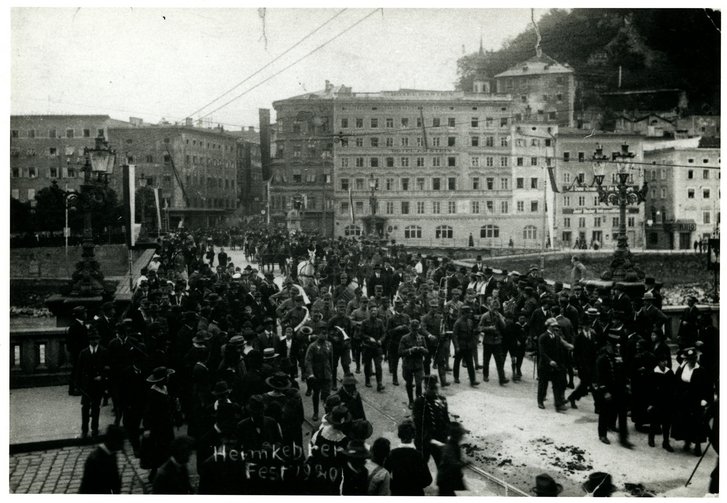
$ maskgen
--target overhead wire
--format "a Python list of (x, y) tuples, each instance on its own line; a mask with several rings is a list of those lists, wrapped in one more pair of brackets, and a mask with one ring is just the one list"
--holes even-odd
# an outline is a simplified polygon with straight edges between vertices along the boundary
[(347, 10), (347, 7), (337, 12), (323, 23), (292, 45), (282, 53), (267, 63), (238, 83), (189, 115), (189, 117), (193, 117), (209, 106), (221, 99), (264, 70), (280, 59), (323, 28), (337, 17)]
[(240, 94), (229, 100), (213, 110), (200, 117), (202, 118), (206, 117), (219, 110), (227, 106), (248, 93), (275, 77), (286, 71), (290, 68), (326, 46), (364, 21), (381, 9), (377, 8), (374, 9), (368, 14), (340, 32), (333, 37), (318, 46), (304, 55), (270, 76), (256, 84)]

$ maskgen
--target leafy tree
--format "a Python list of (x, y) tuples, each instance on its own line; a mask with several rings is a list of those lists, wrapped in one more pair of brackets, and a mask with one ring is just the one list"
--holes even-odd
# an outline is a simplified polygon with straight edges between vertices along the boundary
[(34, 230), (34, 226), (30, 203), (29, 201), (24, 203), (15, 198), (11, 198), (10, 203), (10, 229), (11, 233), (20, 233)]

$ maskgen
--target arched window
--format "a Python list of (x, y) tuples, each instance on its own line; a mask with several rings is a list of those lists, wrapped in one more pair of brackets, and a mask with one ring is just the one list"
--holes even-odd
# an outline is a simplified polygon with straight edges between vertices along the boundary
[(420, 239), (422, 235), (422, 227), (414, 225), (411, 225), (404, 228), (404, 235), (405, 239)]
[(480, 234), (480, 238), (499, 238), (499, 226), (493, 225), (485, 225), (481, 227)]
[(435, 239), (453, 239), (453, 230), (451, 226), (445, 225), (441, 225), (435, 228)]
[(349, 225), (345, 227), (344, 232), (345, 236), (360, 236), (361, 234), (361, 228), (357, 225)]
[(523, 239), (528, 240), (533, 240), (537, 239), (537, 228), (533, 225), (529, 225), (524, 227), (523, 234)]

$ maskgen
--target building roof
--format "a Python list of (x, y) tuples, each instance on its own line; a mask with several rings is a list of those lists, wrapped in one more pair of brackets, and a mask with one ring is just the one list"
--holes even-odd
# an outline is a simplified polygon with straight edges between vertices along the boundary
[(643, 137), (639, 132), (627, 131), (608, 131), (592, 130), (563, 127), (558, 127), (558, 136), (578, 136), (584, 139), (592, 137), (602, 137), (606, 136), (615, 137)]
[(567, 64), (561, 64), (554, 59), (544, 54), (540, 54), (533, 57), (523, 62), (517, 64), (502, 73), (495, 75), (495, 78), (510, 77), (514, 77), (526, 75), (557, 74), (568, 73), (574, 73), (574, 70)]

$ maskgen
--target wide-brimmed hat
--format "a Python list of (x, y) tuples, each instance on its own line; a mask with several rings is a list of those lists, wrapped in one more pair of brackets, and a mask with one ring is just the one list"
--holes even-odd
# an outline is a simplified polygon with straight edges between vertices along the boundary
[(243, 346), (245, 341), (243, 337), (239, 335), (235, 335), (229, 339), (227, 344), (231, 347), (236, 347)]
[(264, 348), (263, 353), (263, 359), (266, 360), (271, 360), (279, 356), (275, 351), (274, 348)]
[(300, 333), (307, 336), (311, 335), (313, 333), (313, 329), (311, 327), (307, 326), (304, 326), (299, 329)]
[(554, 479), (549, 474), (541, 474), (536, 476), (535, 486), (530, 490), (539, 496), (556, 496), (562, 492), (563, 488), (561, 484), (556, 483)]
[(291, 381), (287, 374), (283, 372), (276, 372), (276, 373), (266, 379), (265, 378), (265, 383), (272, 388), (279, 391), (290, 389), (292, 386)]
[(351, 422), (348, 428), (347, 433), (350, 438), (363, 441), (369, 438), (373, 435), (373, 427), (372, 423), (365, 419), (361, 418), (360, 419), (356, 419)]
[(364, 459), (369, 458), (370, 454), (363, 441), (354, 439), (355, 440), (350, 440), (346, 448), (341, 453), (348, 458), (357, 459)]
[(348, 409), (345, 405), (339, 405), (334, 407), (330, 413), (325, 416), (325, 418), (328, 424), (338, 427), (351, 422), (351, 415)]
[(192, 342), (196, 344), (203, 344), (209, 341), (212, 337), (212, 335), (206, 330), (199, 330), (193, 338)]
[(545, 322), (546, 327), (558, 326), (558, 321), (554, 318), (548, 318)]
[(356, 385), (358, 382), (354, 376), (353, 374), (347, 374), (343, 376), (342, 382), (343, 386), (352, 385)]
[(609, 329), (607, 335), (608, 339), (612, 340), (613, 341), (617, 341), (621, 339), (622, 334), (620, 330), (618, 329)]
[(654, 294), (650, 292), (646, 292), (643, 296), (642, 298), (645, 302), (647, 300), (654, 301), (655, 299)]
[(582, 489), (594, 497), (609, 497), (614, 492), (615, 488), (612, 482), (612, 476), (605, 472), (594, 472), (589, 475), (587, 481), (582, 484)]
[(243, 341), (249, 341), (253, 340), (258, 337), (257, 336), (256, 332), (250, 328), (246, 328), (242, 330), (242, 335)]
[(586, 315), (591, 316), (599, 316), (600, 314), (599, 310), (595, 308), (591, 307), (586, 310)]
[(215, 384), (213, 389), (211, 393), (215, 396), (222, 396), (228, 394), (231, 390), (227, 382), (222, 379)]
[(264, 401), (262, 395), (252, 395), (248, 400), (247, 407), (250, 413), (260, 413), (264, 411)]
[(154, 383), (162, 381), (176, 372), (172, 369), (169, 369), (165, 367), (161, 366), (154, 369), (152, 373), (146, 380), (147, 382)]

